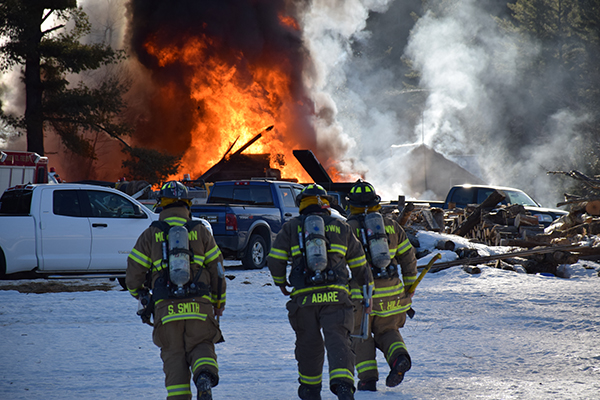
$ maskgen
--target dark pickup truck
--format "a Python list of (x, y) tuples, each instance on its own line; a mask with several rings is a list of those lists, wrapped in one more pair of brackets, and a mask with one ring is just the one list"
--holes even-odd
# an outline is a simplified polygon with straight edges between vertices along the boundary
[(299, 214), (295, 198), (304, 187), (300, 184), (284, 181), (261, 180), (227, 181), (215, 182), (205, 204), (192, 205), (191, 211), (193, 216), (205, 219), (210, 222), (216, 242), (226, 258), (240, 259), (244, 267), (251, 269), (260, 269), (266, 265), (266, 258), (276, 235), (286, 221)]
[(444, 209), (457, 208), (464, 208), (470, 204), (480, 205), (490, 194), (496, 190), (502, 191), (506, 196), (504, 200), (498, 204), (521, 204), (532, 216), (536, 216), (541, 224), (547, 226), (551, 224), (554, 220), (569, 213), (567, 211), (543, 207), (530, 196), (521, 190), (514, 188), (499, 186), (474, 185), (464, 184), (451, 187), (444, 202), (431, 201), (427, 202), (432, 207), (439, 207)]

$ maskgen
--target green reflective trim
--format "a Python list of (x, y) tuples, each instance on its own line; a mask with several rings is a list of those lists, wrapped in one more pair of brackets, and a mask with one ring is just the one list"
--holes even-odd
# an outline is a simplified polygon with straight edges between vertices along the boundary
[(213, 261), (219, 257), (221, 253), (221, 252), (218, 246), (215, 246), (207, 252), (205, 254), (206, 259), (205, 260), (206, 263), (209, 263)]
[(358, 288), (352, 288), (351, 291), (351, 299), (356, 300), (362, 299), (363, 298), (363, 294), (362, 289)]
[(279, 249), (273, 248), (271, 248), (271, 252), (270, 250), (269, 256), (275, 259), (286, 260), (289, 258), (287, 251)]
[[(211, 295), (209, 296), (211, 296), (210, 300), (212, 301), (212, 299), (217, 300), (217, 294), (211, 293)], [(226, 297), (226, 293), (222, 293), (221, 296), (221, 300), (223, 301)], [(203, 296), (202, 298), (207, 298), (207, 296)]]
[(405, 343), (401, 342), (395, 342), (390, 345), (390, 346), (386, 355), (386, 358), (389, 364), (392, 361), (391, 358), (397, 350), (402, 349), (406, 351), (407, 349)]
[(161, 319), (161, 323), (165, 324), (169, 322), (180, 320), (184, 320), (189, 319), (205, 321), (207, 317), (207, 314), (195, 313), (181, 313), (179, 314), (167, 315)]
[(188, 395), (192, 395), (190, 388), (190, 384), (179, 384), (181, 385), (177, 385), (167, 386), (166, 389), (168, 393), (167, 397), (178, 396)]
[[(216, 294), (212, 293), (211, 292), (210, 297), (207, 295), (201, 297), (207, 299), (214, 305), (218, 302), (218, 297)], [(224, 304), (226, 299), (226, 294), (223, 293), (221, 296), (221, 304)]]
[(412, 246), (408, 238), (405, 240), (399, 244), (398, 249), (398, 254), (402, 254), (409, 250)]
[(371, 315), (381, 317), (388, 317), (394, 315), (400, 314), (407, 311), (411, 308), (411, 304), (407, 304), (409, 305), (398, 307), (400, 308), (396, 308), (389, 310), (379, 311), (373, 310), (371, 314)]
[(361, 363), (358, 363), (356, 366), (357, 371), (359, 374), (364, 372), (373, 370), (377, 371), (377, 361), (375, 360), (368, 360)]
[(343, 256), (345, 256), (346, 252), (339, 249), (337, 249), (333, 247), (332, 247), (326, 251), (328, 251), (328, 253), (338, 253), (342, 255)]
[(310, 385), (318, 385), (322, 383), (322, 373), (321, 375), (313, 376), (306, 376), (299, 373), (299, 379), (300, 383)]
[(376, 298), (385, 297), (400, 294), (404, 292), (403, 284), (399, 282), (399, 284), (393, 286), (380, 288), (376, 287), (374, 289), (372, 298)]
[(156, 271), (161, 271), (166, 268), (167, 268), (167, 265), (163, 265), (162, 263), (162, 259), (160, 259), (155, 261), (154, 260), (153, 266)]
[(193, 258), (193, 262), (202, 266), (204, 265), (205, 257), (200, 255), (194, 255)]
[(151, 264), (151, 258), (145, 255), (139, 251), (135, 249), (132, 249), (128, 257), (129, 258), (138, 263), (146, 268), (150, 268)]
[(342, 245), (338, 244), (331, 244), (330, 247), (330, 251), (333, 251), (338, 252), (344, 255), (347, 253), (347, 246)]
[(395, 249), (391, 249), (390, 247), (389, 252), (391, 260), (393, 258), (394, 258), (397, 253), (398, 249), (397, 248)]
[(282, 285), (286, 283), (286, 277), (284, 276), (273, 276), (274, 283), (277, 285)]
[(309, 287), (297, 290), (294, 289), (291, 294), (291, 296), (294, 296), (298, 294), (303, 294), (312, 292), (317, 291), (324, 290), (324, 291), (329, 289), (334, 290), (340, 290), (345, 292), (350, 295), (350, 291), (347, 286), (337, 285), (327, 285), (325, 286), (317, 286)]
[(165, 220), (169, 225), (174, 226), (183, 226), (187, 221), (187, 219), (179, 217), (167, 217), (169, 218), (165, 218)]
[(407, 285), (407, 287), (411, 285), (416, 281), (417, 277), (416, 275), (413, 275), (409, 276), (403, 276), (403, 280), (406, 287)]
[(192, 368), (192, 372), (195, 374), (198, 369), (199, 368), (205, 366), (211, 366), (217, 369), (218, 371), (218, 366), (217, 362), (214, 358), (204, 357), (205, 358), (200, 358), (196, 360)]
[(362, 256), (349, 260), (347, 260), (348, 265), (351, 269), (354, 268), (359, 267), (363, 265), (366, 265), (366, 259), (365, 255), (362, 255)]
[(335, 369), (331, 371), (330, 372), (329, 377), (330, 381), (334, 379), (347, 379), (353, 382), (354, 382), (354, 374), (350, 370), (341, 368), (339, 369)]
[(129, 293), (134, 297), (137, 297), (138, 295), (138, 290), (137, 288), (135, 289), (128, 289)]

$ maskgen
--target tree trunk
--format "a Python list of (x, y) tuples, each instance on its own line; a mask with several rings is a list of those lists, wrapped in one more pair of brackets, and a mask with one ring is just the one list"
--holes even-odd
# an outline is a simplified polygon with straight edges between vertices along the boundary
[(26, 51), (25, 74), (26, 100), (25, 120), (27, 135), (27, 151), (35, 152), (42, 156), (45, 154), (44, 147), (43, 124), (43, 110), (42, 106), (43, 86), (41, 80), (41, 75), (39, 45), (42, 36), (41, 29), (43, 10), (42, 8), (33, 7), (29, 10), (30, 14), (29, 19), (33, 22), (29, 28), (26, 41), (27, 53)]

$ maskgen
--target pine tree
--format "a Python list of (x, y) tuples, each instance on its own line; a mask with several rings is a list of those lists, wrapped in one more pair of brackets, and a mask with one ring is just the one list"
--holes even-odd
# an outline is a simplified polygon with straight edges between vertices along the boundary
[[(67, 80), (67, 76), (97, 69), (105, 65), (116, 63), (123, 58), (123, 53), (103, 44), (84, 44), (79, 41), (91, 30), (87, 16), (74, 0), (5, 0), (0, 5), (0, 35), (6, 39), (0, 48), (3, 71), (19, 65), (25, 67), (23, 72), (26, 96), (26, 107), (24, 116), (8, 120), (27, 132), (27, 150), (44, 155), (44, 128), (50, 124), (69, 150), (87, 157), (94, 157), (93, 149), (85, 138), (85, 132), (100, 130), (114, 136), (120, 136), (129, 132), (125, 125), (112, 122), (123, 107), (121, 96), (127, 89), (123, 84), (113, 79), (102, 83), (96, 88), (89, 88), (82, 81), (75, 87)], [(51, 22), (51, 27), (43, 30), (42, 25)]]
[[(76, 0), (3, 0), (0, 4), (0, 39), (0, 71), (22, 66), (26, 97), (25, 115), (20, 116), (8, 115), (0, 111), (0, 121), (27, 132), (27, 150), (44, 155), (44, 133), (50, 131), (58, 135), (66, 149), (81, 160), (87, 160), (87, 173), (96, 157), (96, 145), (99, 135), (107, 135), (121, 142), (128, 159), (123, 162), (123, 167), (128, 168), (130, 177), (156, 183), (177, 171), (181, 157), (166, 154), (153, 150), (132, 147), (122, 138), (131, 133), (131, 127), (122, 118), (127, 105), (122, 98), (129, 88), (129, 80), (115, 67), (126, 58), (123, 50), (115, 50), (105, 43), (94, 43), (88, 44), (81, 42), (91, 31), (89, 20), (82, 8), (77, 7)], [(95, 72), (103, 75), (90, 81), (90, 74)]]

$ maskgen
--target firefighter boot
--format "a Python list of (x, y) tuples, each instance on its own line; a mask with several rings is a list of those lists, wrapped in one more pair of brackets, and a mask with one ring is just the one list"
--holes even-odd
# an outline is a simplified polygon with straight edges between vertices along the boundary
[(195, 382), (198, 391), (197, 398), (199, 400), (212, 400), (212, 393), (211, 389), (212, 385), (212, 380), (210, 375), (206, 373), (200, 373), (196, 379)]
[(339, 400), (354, 400), (354, 390), (353, 386), (347, 383), (342, 383), (337, 386), (336, 390), (336, 394)]
[(376, 384), (377, 380), (370, 380), (364, 381), (360, 380), (357, 386), (357, 390), (360, 391), (377, 391), (376, 386)]
[(400, 384), (404, 377), (404, 373), (411, 369), (411, 361), (409, 356), (405, 354), (400, 354), (394, 361), (391, 365), (391, 369), (389, 374), (386, 380), (386, 386), (390, 387), (394, 387)]
[(311, 385), (301, 384), (298, 389), (298, 396), (303, 400), (321, 400), (321, 385)]

